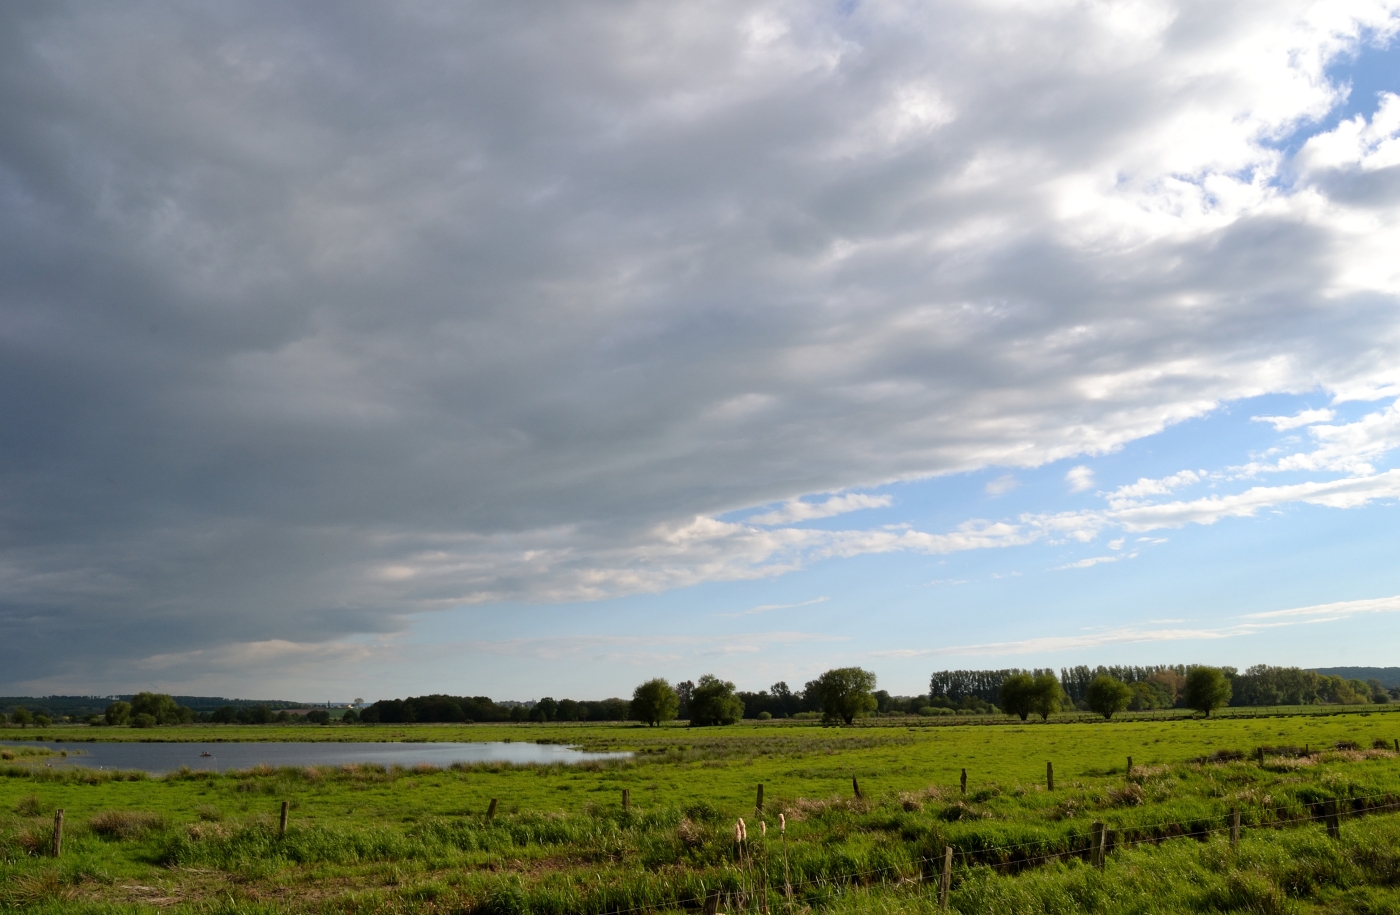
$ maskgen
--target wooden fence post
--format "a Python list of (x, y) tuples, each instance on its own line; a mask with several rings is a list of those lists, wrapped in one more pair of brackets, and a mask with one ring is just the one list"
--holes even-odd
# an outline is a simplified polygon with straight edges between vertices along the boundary
[(1237, 847), (1240, 838), (1241, 818), (1241, 812), (1237, 809), (1231, 810), (1231, 816), (1229, 834), (1230, 844), (1232, 848)]
[(940, 909), (948, 909), (949, 903), (953, 854), (953, 849), (951, 845), (946, 845), (943, 861), (940, 883), (939, 898)]
[(64, 810), (60, 808), (55, 811), (52, 844), (52, 854), (54, 858), (60, 857), (62, 848), (62, 841), (64, 818)]
[(281, 802), (279, 829), (279, 837), (284, 837), (287, 831), (289, 808), (289, 802), (285, 800)]
[(764, 786), (760, 783), (757, 787), (756, 805), (755, 808), (757, 814), (761, 814), (764, 806)]
[(1257, 750), (1257, 760), (1260, 767), (1263, 767), (1264, 763), (1264, 749), (1261, 745)]
[(852, 780), (854, 795), (856, 799), (862, 799), (862, 795), (856, 775), (853, 775)]
[(625, 812), (630, 809), (630, 788), (622, 788), (622, 807)]
[(965, 767), (961, 771), (961, 777), (960, 781), (961, 789), (961, 793), (965, 795), (966, 794), (967, 780), (967, 771)]
[(1131, 756), (1128, 756), (1127, 759), (1126, 774), (1125, 772), (1127, 778), (1131, 778), (1133, 767), (1133, 761)]
[(1338, 808), (1337, 802), (1335, 798), (1330, 798), (1324, 801), (1324, 818), (1328, 836), (1334, 839), (1340, 839), (1340, 826)]
[(1090, 846), (1090, 862), (1092, 866), (1102, 869), (1105, 865), (1106, 828), (1104, 823), (1097, 821), (1091, 823)]
[(1396, 738), (1394, 742), (1395, 748), (1395, 752), (1400, 753), (1400, 738)]
[(1046, 767), (1046, 774), (1047, 790), (1054, 792), (1054, 783), (1053, 766), (1051, 762), (1047, 760)]
[(498, 804), (498, 799), (492, 798), (490, 802), (486, 816), (488, 820), (493, 819), (496, 813)]

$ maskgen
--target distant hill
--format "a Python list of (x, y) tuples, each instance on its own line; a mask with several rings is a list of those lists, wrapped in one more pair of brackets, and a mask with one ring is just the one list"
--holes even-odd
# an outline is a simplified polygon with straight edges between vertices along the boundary
[(1371, 679), (1377, 679), (1386, 689), (1400, 687), (1400, 667), (1334, 667), (1332, 668), (1315, 668), (1317, 673), (1330, 676), (1338, 676), (1348, 679), (1355, 679), (1365, 681)]
[[(16, 706), (22, 706), (37, 714), (46, 714), (52, 717), (73, 715), (82, 716), (102, 712), (110, 703), (119, 699), (129, 701), (134, 694), (123, 694), (112, 696), (0, 697), (0, 711), (9, 712)], [(262, 700), (230, 699), (218, 697), (174, 696), (176, 702), (197, 712), (208, 712), (224, 706), (233, 706), (238, 708), (262, 705), (274, 710), (306, 707), (306, 703), (283, 700)]]

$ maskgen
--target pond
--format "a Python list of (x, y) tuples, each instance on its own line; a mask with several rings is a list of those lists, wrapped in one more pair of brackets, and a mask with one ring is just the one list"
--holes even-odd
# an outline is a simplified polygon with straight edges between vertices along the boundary
[(402, 743), (396, 742), (230, 742), (209, 743), (43, 742), (4, 743), (3, 745), (44, 748), (68, 752), (66, 757), (50, 757), (43, 762), (53, 766), (81, 766), (104, 769), (141, 770), (156, 775), (183, 768), (218, 771), (250, 768), (256, 765), (285, 766), (368, 764), (409, 767), (421, 764), (446, 767), (454, 763), (502, 762), (516, 764), (573, 764), (585, 761), (628, 758), (632, 753), (586, 752), (562, 745), (519, 742)]

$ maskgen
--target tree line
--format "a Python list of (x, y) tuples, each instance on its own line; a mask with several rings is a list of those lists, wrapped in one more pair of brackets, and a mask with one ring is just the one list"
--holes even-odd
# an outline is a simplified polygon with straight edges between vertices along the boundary
[[(1387, 689), (1377, 680), (1347, 679), (1300, 668), (1254, 665), (1242, 673), (1230, 666), (1217, 668), (1230, 687), (1229, 706), (1257, 706), (1388, 703), (1400, 697), (1400, 689)], [(1199, 665), (1104, 666), (1092, 667), (1082, 665), (1059, 670), (1062, 706), (1090, 710), (1090, 687), (1104, 677), (1125, 685), (1127, 692), (1126, 709), (1135, 711), (1190, 706), (1185, 697), (1187, 678)], [(1001, 689), (1008, 680), (1025, 676), (1036, 679), (1054, 675), (1049, 669), (960, 670), (935, 672), (930, 679), (930, 703), (947, 707), (968, 708), (1006, 708)]]
[[(485, 696), (458, 697), (442, 694), (378, 701), (359, 712), (348, 708), (340, 720), (342, 724), (595, 721), (602, 722), (633, 720), (655, 725), (679, 718), (697, 726), (727, 725), (743, 719), (820, 718), (824, 723), (848, 724), (865, 715), (992, 713), (1044, 718), (1069, 707), (1110, 716), (1120, 711), (1186, 707), (1208, 714), (1223, 706), (1387, 703), (1400, 697), (1400, 689), (1387, 689), (1377, 680), (1350, 679), (1299, 668), (1256, 665), (1244, 671), (1195, 665), (1081, 666), (1053, 669), (952, 670), (932, 673), (928, 696), (898, 697), (876, 688), (876, 674), (857, 667), (832, 669), (794, 691), (783, 680), (760, 692), (737, 691), (734, 684), (711, 674), (673, 684), (659, 677), (638, 685), (630, 701), (618, 698), (591, 701), (545, 698), (532, 703), (496, 702)], [(140, 728), (201, 722), (229, 724), (332, 723), (330, 712), (317, 708), (303, 714), (264, 705), (228, 705), (199, 713), (166, 694), (144, 692), (109, 704), (102, 714), (87, 717), (89, 723)], [(49, 726), (53, 718), (15, 705), (8, 715), (0, 711), (0, 724)]]

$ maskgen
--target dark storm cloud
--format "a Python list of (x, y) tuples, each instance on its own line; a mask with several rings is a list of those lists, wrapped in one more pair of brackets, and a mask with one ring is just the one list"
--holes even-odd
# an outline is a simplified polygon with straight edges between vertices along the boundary
[(405, 613), (497, 598), (569, 600), (766, 573), (863, 546), (711, 523), (706, 516), (798, 495), (996, 464), (1024, 465), (1113, 447), (1236, 396), (1325, 385), (1381, 389), (1395, 379), (1395, 289), (1345, 282), (1348, 234), (1330, 214), (1347, 205), (1388, 208), (1388, 172), (1335, 163), (1315, 181), (1321, 203), (1309, 209), (1266, 181), (1278, 158), (1262, 143), (1320, 115), (1338, 96), (1320, 77), (1327, 57), (1354, 43), (1362, 25), (1249, 7), (1143, 5), (1126, 18), (1091, 9), (986, 10), (973, 3), (925, 7), (535, 5), (71, 4), (0, 11), (0, 388), (2, 392), (0, 660), (11, 682), (209, 646), (274, 639), (307, 642), (401, 627)]

